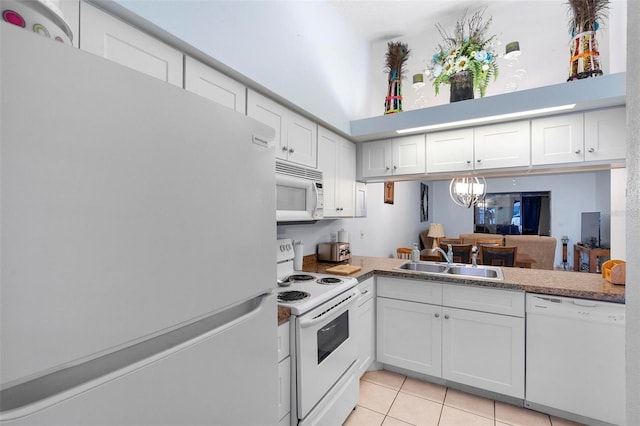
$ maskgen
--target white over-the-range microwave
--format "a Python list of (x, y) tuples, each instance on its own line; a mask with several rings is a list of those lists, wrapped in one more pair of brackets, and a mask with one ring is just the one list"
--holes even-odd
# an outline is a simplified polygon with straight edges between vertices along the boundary
[(276, 198), (277, 222), (287, 222), (310, 221), (318, 220), (323, 218), (324, 196), (322, 178), (322, 172), (318, 170), (283, 162), (276, 161)]

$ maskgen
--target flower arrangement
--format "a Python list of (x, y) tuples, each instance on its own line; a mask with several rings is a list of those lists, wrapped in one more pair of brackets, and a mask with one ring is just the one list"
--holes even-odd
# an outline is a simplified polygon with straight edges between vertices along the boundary
[(444, 45), (438, 45), (437, 51), (433, 56), (432, 60), (425, 72), (433, 82), (436, 95), (439, 94), (440, 84), (450, 84), (452, 76), (461, 71), (470, 71), (473, 76), (473, 88), (479, 90), (481, 97), (485, 95), (486, 89), (491, 79), (495, 80), (498, 75), (498, 67), (496, 61), (497, 56), (496, 49), (498, 43), (495, 34), (485, 39), (485, 34), (493, 18), (483, 22), (484, 9), (475, 12), (469, 19), (466, 11), (461, 19), (456, 22), (453, 36), (447, 33), (440, 24), (435, 25), (444, 41)]

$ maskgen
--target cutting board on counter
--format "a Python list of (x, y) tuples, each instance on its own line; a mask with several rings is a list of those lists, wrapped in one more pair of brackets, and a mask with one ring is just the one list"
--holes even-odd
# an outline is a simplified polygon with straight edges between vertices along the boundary
[(349, 275), (356, 272), (361, 270), (363, 268), (359, 266), (345, 265), (339, 265), (326, 269), (326, 272), (330, 274), (343, 275)]

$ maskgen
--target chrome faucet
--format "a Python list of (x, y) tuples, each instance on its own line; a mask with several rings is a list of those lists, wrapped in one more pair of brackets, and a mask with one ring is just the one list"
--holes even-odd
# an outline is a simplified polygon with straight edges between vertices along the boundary
[[(432, 250), (432, 251), (441, 253), (445, 260), (447, 261), (448, 265), (451, 265), (452, 263), (452, 256), (449, 256), (442, 248), (438, 247), (437, 247)], [(450, 248), (451, 248), (450, 244), (449, 247)]]

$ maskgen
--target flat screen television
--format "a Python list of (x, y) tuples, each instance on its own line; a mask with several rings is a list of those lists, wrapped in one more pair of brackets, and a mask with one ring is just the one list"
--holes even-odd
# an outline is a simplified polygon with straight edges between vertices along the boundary
[(550, 191), (538, 192), (489, 193), (474, 208), (474, 232), (505, 235), (542, 235), (547, 236), (551, 235), (550, 204)]

